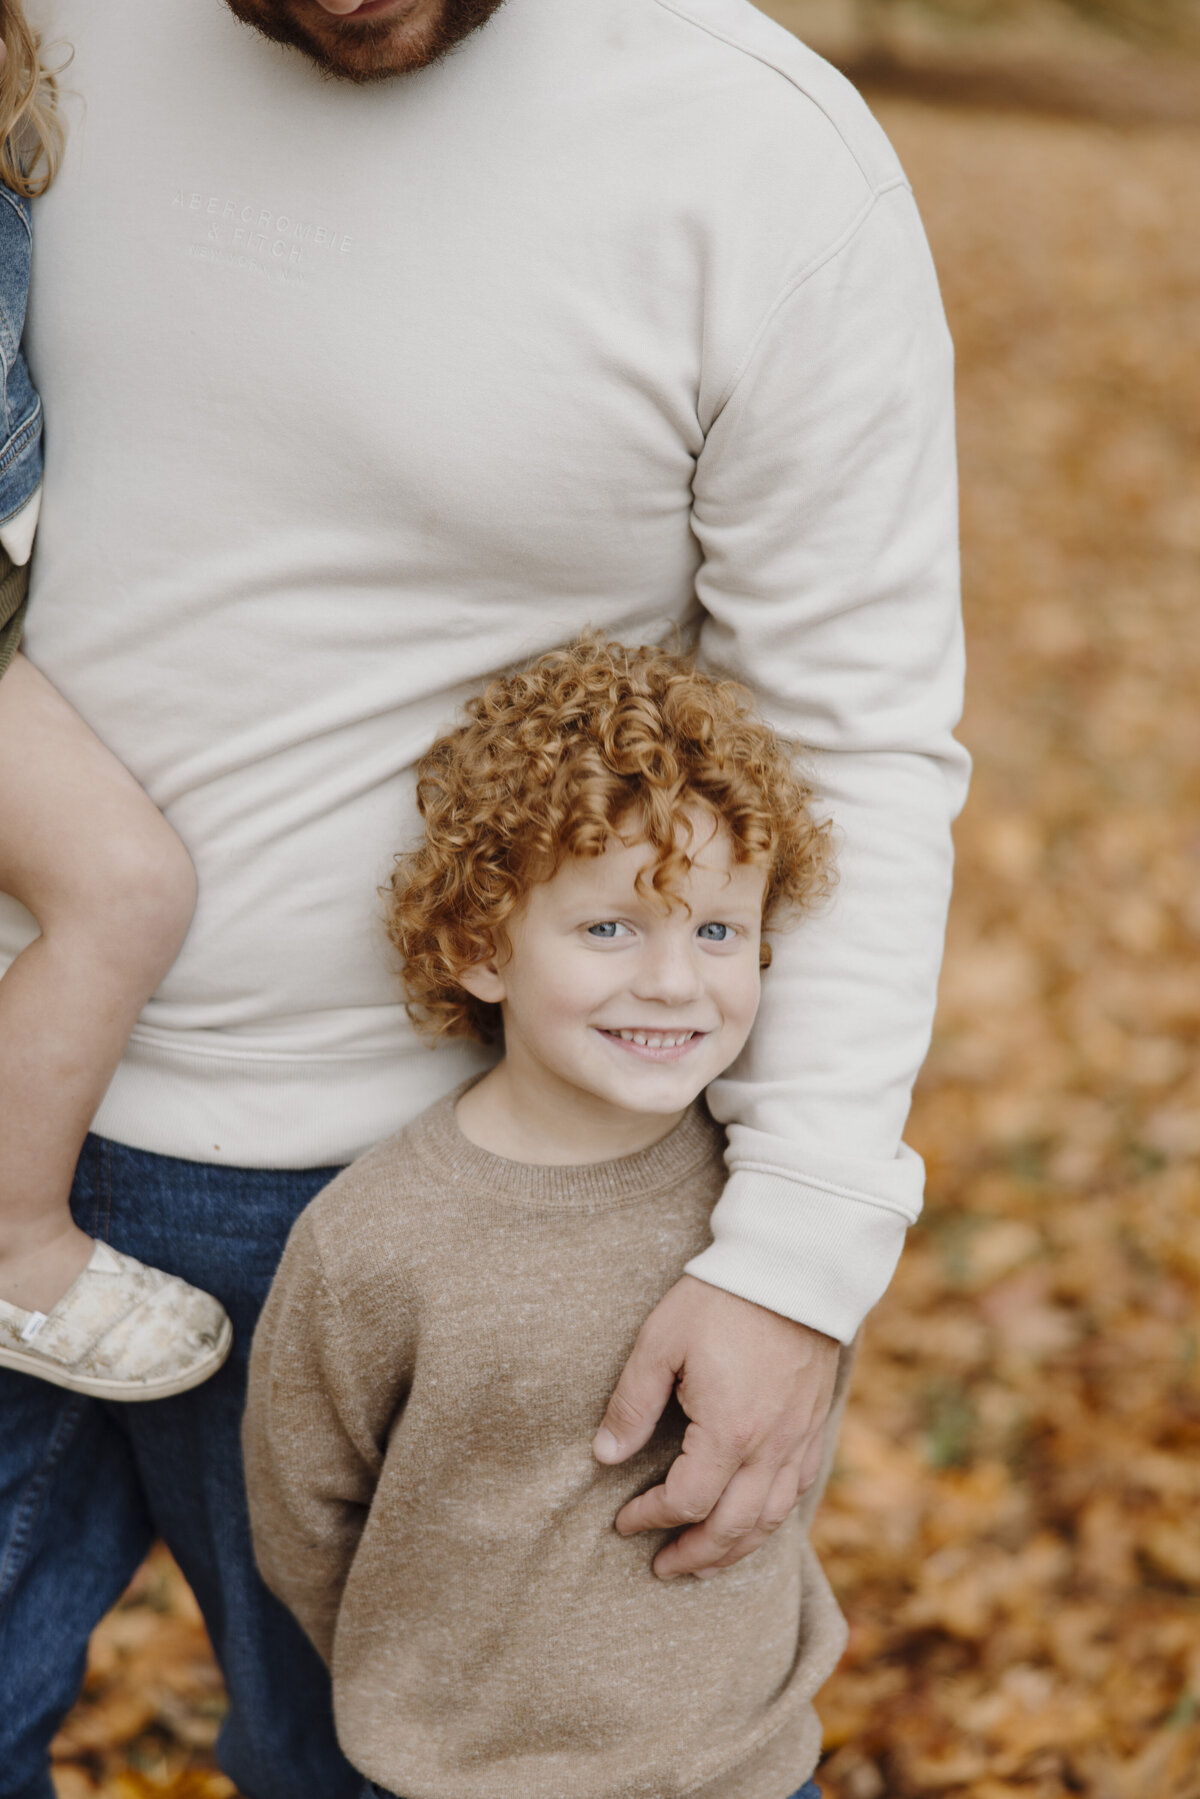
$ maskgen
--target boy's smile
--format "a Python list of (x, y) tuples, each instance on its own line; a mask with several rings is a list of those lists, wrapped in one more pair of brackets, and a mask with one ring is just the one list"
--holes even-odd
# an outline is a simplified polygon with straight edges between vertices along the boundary
[(635, 1030), (604, 1031), (603, 1034), (618, 1042), (627, 1045), (633, 1053), (643, 1055), (652, 1060), (660, 1060), (680, 1055), (704, 1034), (693, 1031), (682, 1033), (662, 1033), (639, 1028)]
[[(759, 955), (765, 874), (759, 867), (734, 863), (729, 833), (699, 808), (693, 814), (692, 866), (669, 903), (648, 887), (655, 857), (642, 839), (613, 841), (598, 858), (568, 858), (551, 880), (535, 885), (507, 926), (505, 950), (495, 960), (463, 972), (461, 983), (479, 998), (502, 1005), (506, 1057), (459, 1102), (459, 1122), (467, 1136), (516, 1161), (580, 1164), (634, 1153), (665, 1136), (696, 1096), (737, 1057), (749, 1033), (759, 1002)], [(636, 879), (646, 869), (645, 891)]]

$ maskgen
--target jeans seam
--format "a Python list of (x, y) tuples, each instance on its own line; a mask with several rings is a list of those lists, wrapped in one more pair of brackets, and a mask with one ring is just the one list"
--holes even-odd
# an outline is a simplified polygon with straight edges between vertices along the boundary
[(40, 402), (35, 410), (19, 425), (0, 451), (0, 473), (6, 473), (36, 437), (42, 420)]
[(54, 1473), (89, 1403), (83, 1396), (75, 1396), (68, 1399), (57, 1421), (45, 1456), (30, 1481), (28, 1488), (14, 1519), (14, 1523), (0, 1561), (0, 1607), (13, 1588), (21, 1569), (23, 1555), (31, 1539), (38, 1514)]

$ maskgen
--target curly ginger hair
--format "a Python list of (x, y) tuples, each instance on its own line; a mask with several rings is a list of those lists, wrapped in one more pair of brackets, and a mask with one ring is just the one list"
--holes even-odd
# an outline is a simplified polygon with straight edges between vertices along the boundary
[(783, 911), (797, 911), (828, 890), (830, 830), (811, 815), (812, 789), (793, 767), (792, 752), (756, 713), (746, 688), (699, 672), (687, 658), (658, 648), (629, 648), (589, 635), (515, 673), (497, 678), (465, 707), (466, 723), (438, 738), (418, 765), (416, 798), (426, 837), (416, 850), (398, 856), (385, 896), (387, 934), (404, 959), (402, 975), (410, 1017), (425, 1035), (495, 1041), (501, 1034), (500, 1009), (465, 992), (459, 973), (504, 951), (504, 926), (533, 886), (551, 878), (567, 857), (598, 857), (610, 841), (644, 841), (655, 855), (639, 877), (668, 904), (690, 867), (691, 811), (706, 810), (729, 832), (735, 862), (765, 869), (764, 924)]

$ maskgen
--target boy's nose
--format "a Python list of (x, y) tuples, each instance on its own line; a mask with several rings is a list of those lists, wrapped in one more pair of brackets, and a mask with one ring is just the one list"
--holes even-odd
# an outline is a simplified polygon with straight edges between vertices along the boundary
[(669, 942), (648, 946), (639, 968), (633, 990), (635, 997), (677, 1005), (685, 1004), (696, 998), (701, 989), (690, 946)]

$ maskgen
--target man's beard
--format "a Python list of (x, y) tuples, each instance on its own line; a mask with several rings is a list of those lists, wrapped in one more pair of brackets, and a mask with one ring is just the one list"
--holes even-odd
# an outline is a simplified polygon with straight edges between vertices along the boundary
[[(504, 0), (441, 0), (428, 17), (423, 6), (411, 22), (326, 14), (310, 0), (225, 0), (234, 15), (270, 41), (300, 50), (327, 75), (364, 84), (415, 71), (438, 61), (492, 16)], [(295, 16), (302, 7), (307, 23)]]

